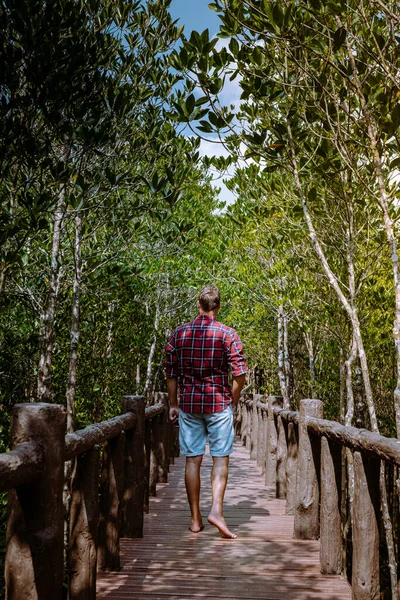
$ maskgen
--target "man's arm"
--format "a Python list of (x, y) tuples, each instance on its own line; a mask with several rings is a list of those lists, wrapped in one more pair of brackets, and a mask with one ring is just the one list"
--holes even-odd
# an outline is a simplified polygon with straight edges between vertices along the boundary
[(169, 418), (173, 423), (177, 421), (179, 413), (177, 392), (178, 388), (178, 379), (175, 377), (167, 377), (167, 387), (169, 406)]
[(239, 400), (240, 394), (245, 382), (245, 374), (241, 374), (241, 375), (234, 377), (233, 376), (232, 391), (232, 403), (235, 408)]

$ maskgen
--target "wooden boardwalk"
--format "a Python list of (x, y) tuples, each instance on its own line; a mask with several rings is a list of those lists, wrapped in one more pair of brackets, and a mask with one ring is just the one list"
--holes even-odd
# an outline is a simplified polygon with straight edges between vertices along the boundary
[[(180, 456), (171, 468), (169, 483), (157, 486), (157, 498), (150, 499), (150, 512), (145, 518), (145, 535), (143, 539), (121, 541), (122, 570), (117, 573), (98, 574), (97, 599), (116, 600), (215, 600), (219, 599), (230, 600), (306, 600), (310, 599), (351, 600), (351, 588), (343, 577), (321, 575), (319, 568), (319, 541), (292, 540), (293, 517), (285, 515), (285, 501), (275, 499), (273, 489), (265, 487), (259, 468), (249, 458), (247, 451), (237, 442), (235, 453), (231, 457), (230, 478), (226, 495), (225, 516), (230, 527), (239, 537), (235, 540), (222, 540), (216, 529), (208, 524), (202, 534), (193, 534), (188, 530), (189, 516), (183, 478), (184, 458)], [(202, 511), (204, 519), (209, 509), (210, 495), (209, 475), (212, 457), (205, 455), (202, 469)]]

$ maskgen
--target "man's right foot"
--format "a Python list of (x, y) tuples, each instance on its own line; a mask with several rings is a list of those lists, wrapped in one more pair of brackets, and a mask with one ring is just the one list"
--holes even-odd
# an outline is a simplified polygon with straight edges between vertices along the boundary
[(193, 533), (199, 533), (204, 530), (205, 525), (204, 527), (202, 520), (198, 521), (191, 521), (191, 525), (189, 528), (189, 530)]
[(236, 539), (237, 535), (232, 533), (227, 526), (224, 518), (218, 515), (214, 515), (210, 513), (207, 518), (208, 522), (214, 526), (219, 530), (221, 537), (228, 539)]

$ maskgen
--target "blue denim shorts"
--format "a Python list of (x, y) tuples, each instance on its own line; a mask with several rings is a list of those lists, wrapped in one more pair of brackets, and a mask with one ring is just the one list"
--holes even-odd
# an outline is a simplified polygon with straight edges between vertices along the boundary
[(179, 412), (179, 437), (181, 453), (186, 456), (193, 456), (204, 455), (206, 443), (208, 436), (211, 456), (229, 456), (233, 451), (234, 430), (233, 429), (233, 414), (232, 405), (229, 405), (226, 409), (220, 412), (210, 413), (186, 413), (182, 411)]

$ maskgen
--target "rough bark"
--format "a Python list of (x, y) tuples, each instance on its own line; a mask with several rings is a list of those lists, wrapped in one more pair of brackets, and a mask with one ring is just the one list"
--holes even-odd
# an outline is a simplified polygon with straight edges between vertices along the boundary
[(107, 570), (116, 571), (120, 569), (120, 551), (119, 542), (120, 538), (121, 508), (123, 488), (124, 468), (124, 451), (125, 435), (123, 431), (121, 433), (104, 444), (100, 489), (99, 523), (98, 536), (98, 568), (101, 570)]
[(145, 429), (145, 417), (144, 396), (124, 396), (123, 401), (123, 412), (129, 412), (136, 415), (136, 421), (135, 428), (127, 431), (125, 436), (124, 477), (124, 487), (123, 494), (121, 531), (123, 536), (132, 538), (143, 537), (143, 528), (145, 485), (145, 460), (146, 462), (144, 441)]
[(18, 444), (15, 449), (8, 452), (0, 454), (0, 493), (29, 482), (39, 476), (43, 468), (43, 453), (40, 445), (32, 441)]
[(312, 335), (309, 331), (304, 333), (304, 338), (308, 354), (309, 362), (310, 387), (310, 398), (315, 398), (316, 393), (315, 386), (315, 361), (313, 341)]
[(341, 572), (342, 550), (341, 525), (341, 467), (342, 459), (340, 446), (331, 442), (324, 436), (321, 439), (321, 499), (320, 522), (321, 531), (320, 548), (320, 556), (321, 572), (325, 574), (338, 574)]
[(353, 561), (352, 584), (353, 599), (358, 600), (376, 600), (380, 599), (379, 578), (379, 529), (378, 525), (379, 503), (379, 462), (364, 456), (358, 452), (354, 452), (355, 483), (354, 518), (353, 531)]
[(56, 304), (58, 294), (60, 271), (60, 263), (59, 259), (60, 253), (62, 234), (62, 225), (66, 209), (65, 190), (64, 185), (59, 192), (58, 201), (53, 220), (53, 233), (51, 257), (51, 263), (48, 294), (46, 303), (40, 317), (39, 348), (39, 355), (37, 396), (39, 401), (44, 402), (51, 400), (51, 374), (53, 351), (54, 322), (55, 318)]
[(66, 396), (67, 412), (67, 432), (69, 433), (75, 430), (75, 405), (77, 374), (78, 352), (78, 347), (80, 332), (80, 301), (81, 287), (82, 265), (82, 216), (80, 211), (78, 211), (75, 218), (75, 269), (73, 286), (72, 307), (72, 313), (70, 339), (70, 350), (69, 373)]
[(65, 415), (63, 406), (40, 403), (27, 403), (14, 405), (11, 429), (11, 447), (15, 449), (18, 444), (34, 440), (42, 446), (43, 458), (43, 465), (40, 476), (8, 492), (7, 549), (5, 563), (6, 595), (8, 600), (36, 600), (41, 599), (62, 600), (63, 564), (63, 509), (62, 498), (64, 455)]
[(277, 319), (278, 327), (278, 377), (280, 386), (281, 394), (284, 400), (284, 407), (287, 408), (289, 407), (289, 399), (287, 385), (287, 381), (285, 373), (285, 360), (284, 337), (284, 309), (282, 305), (280, 305), (278, 311), (278, 321)]
[(146, 397), (150, 389), (152, 377), (152, 368), (154, 356), (156, 348), (158, 332), (160, 315), (160, 304), (161, 300), (160, 295), (157, 300), (155, 315), (153, 331), (153, 337), (149, 352), (147, 364), (146, 380), (143, 393)]
[(300, 401), (299, 448), (298, 463), (296, 484), (297, 490), (297, 500), (294, 521), (294, 538), (299, 539), (317, 539), (319, 536), (319, 514), (320, 484), (319, 480), (320, 472), (320, 440), (309, 435), (307, 424), (308, 417), (323, 417), (323, 404), (320, 400), (306, 399)]
[(287, 448), (286, 471), (287, 490), (286, 501), (286, 513), (291, 515), (295, 513), (297, 497), (296, 479), (298, 456), (298, 428), (296, 424), (292, 423), (285, 423), (285, 427), (287, 438)]
[(282, 407), (283, 403), (283, 398), (279, 396), (270, 396), (268, 399), (268, 419), (267, 432), (266, 455), (265, 482), (267, 486), (276, 486), (277, 453), (278, 434), (275, 420), (274, 407)]
[(99, 497), (99, 465), (100, 447), (96, 445), (85, 453), (76, 457), (71, 485), (71, 505), (69, 559), (69, 600), (96, 600), (97, 546), (98, 501)]
[(65, 459), (69, 460), (82, 453), (90, 449), (93, 445), (102, 443), (105, 441), (114, 437), (123, 431), (131, 429), (136, 425), (136, 414), (130, 411), (125, 414), (113, 418), (107, 421), (91, 425), (81, 430), (76, 431), (65, 436)]

